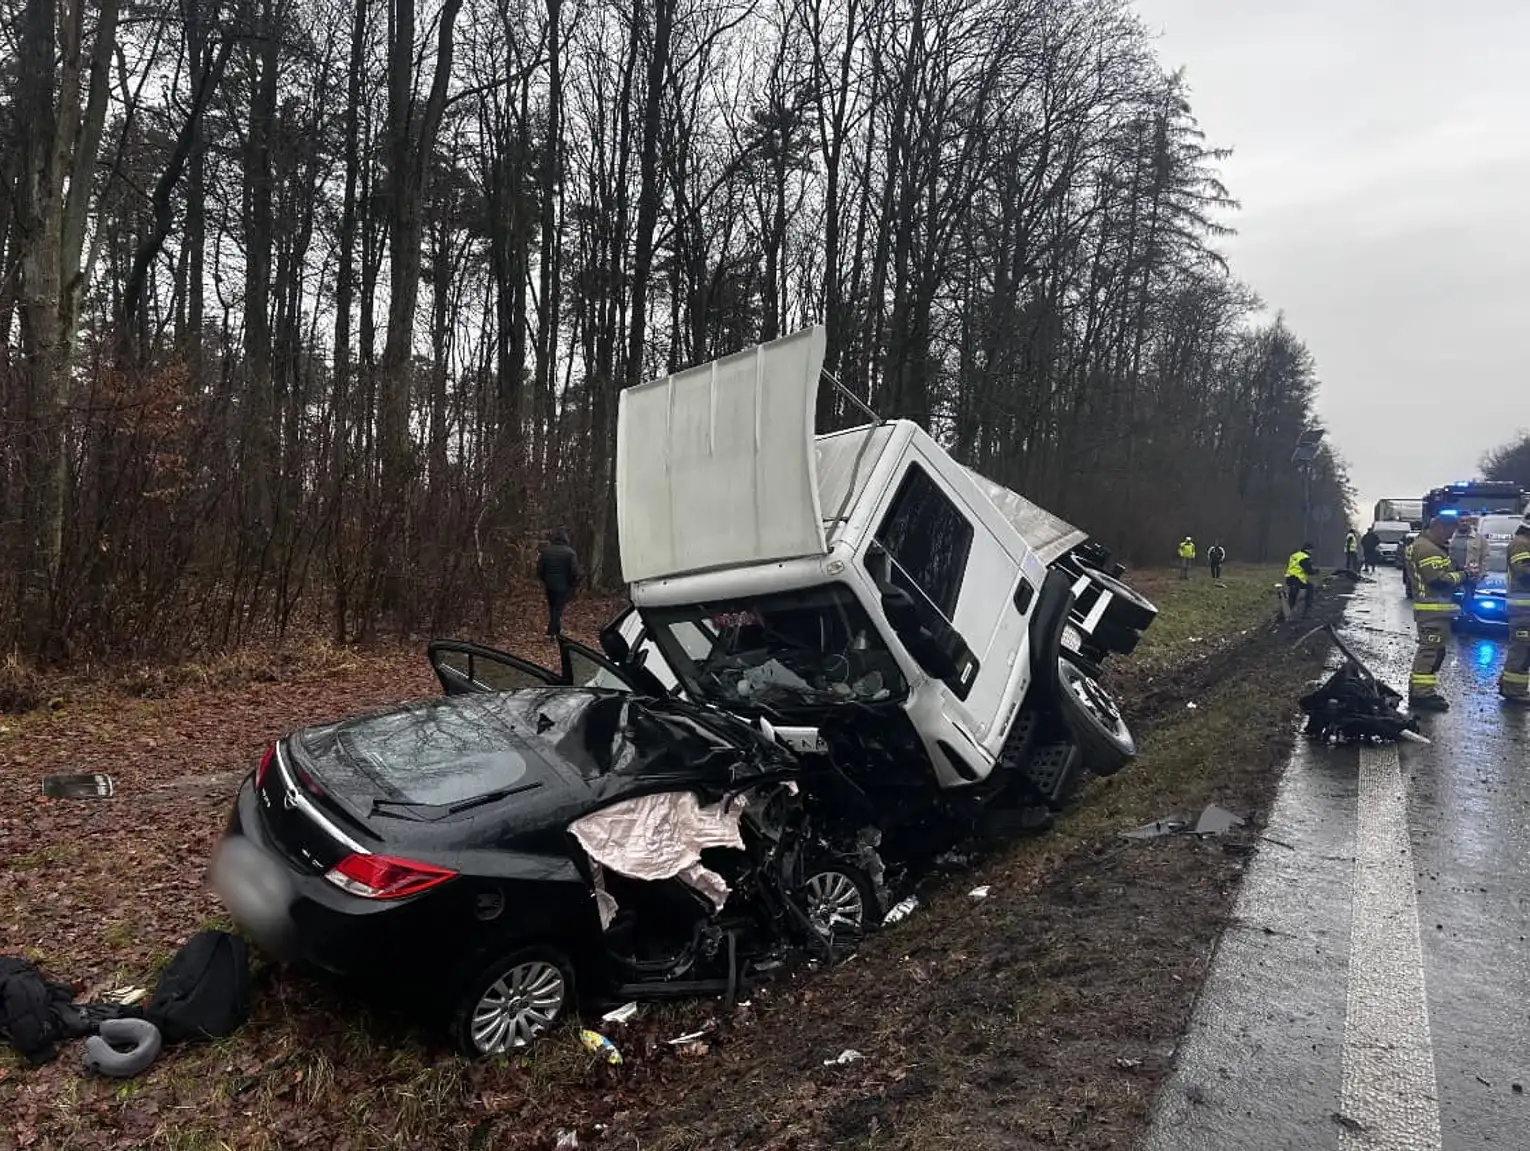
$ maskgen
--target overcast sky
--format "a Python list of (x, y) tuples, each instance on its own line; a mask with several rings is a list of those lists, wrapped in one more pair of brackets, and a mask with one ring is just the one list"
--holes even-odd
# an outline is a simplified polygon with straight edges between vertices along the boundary
[(1135, 0), (1142, 19), (1156, 33), (1164, 66), (1185, 68), (1193, 107), (1210, 144), (1236, 149), (1222, 171), (1242, 209), (1230, 220), (1240, 234), (1223, 242), (1234, 272), (1286, 318), (1315, 356), (1322, 382), (1318, 408), (1334, 445), (1347, 458), (1365, 518), (1382, 496), (1417, 496), (1436, 484), (1475, 476), (1480, 455), (1530, 422), (1530, 0)]

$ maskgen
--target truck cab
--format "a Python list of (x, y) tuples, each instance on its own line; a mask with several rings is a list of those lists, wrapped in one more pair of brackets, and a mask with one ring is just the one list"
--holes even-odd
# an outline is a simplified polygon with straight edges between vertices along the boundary
[[(605, 638), (607, 651), (689, 698), (768, 720), (783, 739), (807, 753), (835, 744), (879, 783), (932, 784), (940, 792), (982, 790), (1006, 770), (1032, 769), (1038, 748), (1064, 746), (1062, 775), (1119, 770), (1136, 751), (1128, 729), (1099, 682), (1099, 664), (1110, 651), (1130, 650), (1156, 611), (1099, 564), (1082, 531), (957, 463), (924, 429), (909, 420), (878, 421), (821, 436), (812, 432), (825, 332), (819, 327), (623, 392), (619, 417), (617, 503), (622, 564), (635, 611)], [(1040, 789), (1057, 799), (1060, 772), (1048, 771)]]

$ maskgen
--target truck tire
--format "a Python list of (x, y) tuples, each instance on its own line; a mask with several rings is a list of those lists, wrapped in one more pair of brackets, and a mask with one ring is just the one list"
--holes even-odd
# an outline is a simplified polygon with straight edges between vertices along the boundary
[(1106, 652), (1122, 655), (1129, 655), (1134, 651), (1142, 637), (1142, 632), (1133, 628), (1123, 627), (1113, 620), (1107, 611), (1106, 617), (1102, 619), (1096, 627), (1091, 638), (1100, 649)]
[(1113, 599), (1106, 611), (1104, 619), (1123, 629), (1141, 632), (1151, 626), (1158, 613), (1156, 606), (1140, 593), (1123, 582), (1099, 570), (1091, 570), (1086, 573), (1099, 587), (1113, 594)]
[(1058, 709), (1073, 738), (1078, 745), (1086, 768), (1097, 776), (1113, 775), (1127, 765), (1137, 754), (1135, 742), (1115, 703), (1097, 680), (1064, 656), (1058, 658)]

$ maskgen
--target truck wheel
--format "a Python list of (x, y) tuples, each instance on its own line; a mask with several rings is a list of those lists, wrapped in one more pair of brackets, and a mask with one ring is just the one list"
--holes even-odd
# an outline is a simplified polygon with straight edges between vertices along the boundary
[(1141, 631), (1121, 626), (1108, 616), (1101, 620), (1094, 630), (1092, 638), (1103, 651), (1123, 655), (1132, 654), (1142, 637)]
[(1062, 718), (1079, 747), (1086, 768), (1096, 775), (1109, 777), (1127, 765), (1136, 754), (1135, 742), (1115, 703), (1099, 682), (1065, 657), (1058, 657), (1058, 705)]
[(1105, 614), (1105, 619), (1125, 630), (1143, 631), (1154, 622), (1158, 613), (1157, 608), (1145, 597), (1125, 583), (1099, 570), (1089, 570), (1087, 575), (1104, 590), (1112, 593), (1113, 599)]

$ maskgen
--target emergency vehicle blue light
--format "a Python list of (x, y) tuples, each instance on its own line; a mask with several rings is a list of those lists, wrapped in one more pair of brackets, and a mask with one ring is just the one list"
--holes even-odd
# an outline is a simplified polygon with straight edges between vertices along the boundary
[(1485, 597), (1478, 597), (1475, 602), (1478, 610), (1483, 612), (1494, 613), (1503, 610), (1503, 602), (1495, 598)]
[(1452, 517), (1460, 515), (1459, 509), (1453, 508), (1441, 508), (1438, 514), (1444, 517)]

